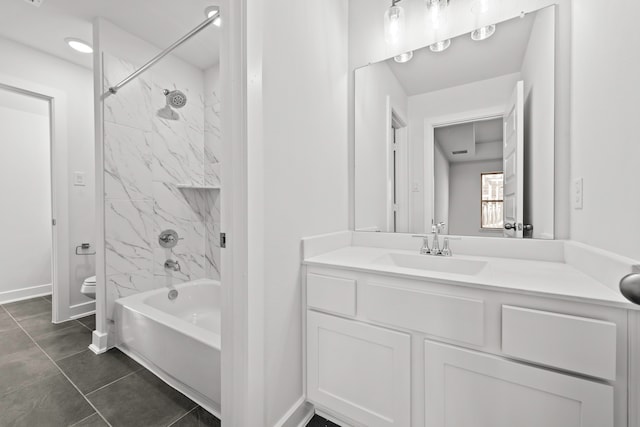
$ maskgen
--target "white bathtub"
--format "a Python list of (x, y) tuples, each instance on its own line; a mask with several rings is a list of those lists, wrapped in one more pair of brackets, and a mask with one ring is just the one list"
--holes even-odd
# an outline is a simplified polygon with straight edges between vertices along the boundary
[(169, 287), (130, 296), (116, 300), (115, 311), (115, 322), (117, 347), (194, 401), (219, 417), (221, 388), (220, 357), (221, 340), (220, 335), (220, 283), (212, 280), (201, 279), (171, 287), (178, 291), (178, 297), (172, 301), (168, 299)]

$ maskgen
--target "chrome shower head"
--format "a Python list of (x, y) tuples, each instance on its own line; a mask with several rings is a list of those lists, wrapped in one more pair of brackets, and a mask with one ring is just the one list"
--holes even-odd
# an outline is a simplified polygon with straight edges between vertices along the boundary
[(185, 94), (178, 90), (170, 91), (166, 89), (162, 92), (166, 95), (166, 101), (167, 105), (177, 109), (185, 106), (187, 102), (187, 98)]

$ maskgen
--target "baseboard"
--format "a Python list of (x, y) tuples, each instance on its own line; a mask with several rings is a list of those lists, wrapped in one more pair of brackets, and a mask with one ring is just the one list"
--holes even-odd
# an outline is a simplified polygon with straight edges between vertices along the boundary
[(41, 285), (24, 288), (10, 291), (0, 292), (0, 304), (4, 304), (28, 299), (42, 296), (51, 295), (52, 291), (52, 284), (44, 284), (46, 285)]
[(70, 319), (75, 319), (84, 317), (95, 313), (95, 300), (91, 300), (86, 302), (70, 306)]
[(108, 349), (107, 340), (108, 342), (108, 334), (99, 332), (97, 331), (93, 331), (92, 336), (92, 343), (89, 347), (90, 350), (96, 354), (100, 354), (105, 353)]
[(282, 417), (282, 418), (275, 423), (273, 427), (305, 427), (314, 415), (314, 409), (312, 405), (306, 401), (305, 396), (301, 396)]

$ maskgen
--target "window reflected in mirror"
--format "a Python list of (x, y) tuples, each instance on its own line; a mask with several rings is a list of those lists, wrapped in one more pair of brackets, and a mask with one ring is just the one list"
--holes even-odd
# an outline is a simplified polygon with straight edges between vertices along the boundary
[(504, 175), (501, 171), (494, 173), (481, 173), (481, 229), (502, 229), (504, 224), (503, 217), (503, 189)]

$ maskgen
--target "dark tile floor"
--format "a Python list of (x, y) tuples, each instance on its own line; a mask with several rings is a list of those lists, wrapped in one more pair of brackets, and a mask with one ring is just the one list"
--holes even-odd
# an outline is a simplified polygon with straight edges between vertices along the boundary
[(314, 416), (307, 425), (306, 427), (339, 427), (338, 425), (321, 417), (318, 415), (314, 415)]
[(134, 361), (116, 349), (97, 356), (87, 349), (95, 323), (94, 316), (58, 324), (51, 324), (51, 300), (47, 297), (0, 305), (0, 426), (48, 427), (67, 426), (102, 427), (106, 426), (141, 427), (220, 427), (220, 421), (183, 395), (167, 385)]

